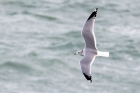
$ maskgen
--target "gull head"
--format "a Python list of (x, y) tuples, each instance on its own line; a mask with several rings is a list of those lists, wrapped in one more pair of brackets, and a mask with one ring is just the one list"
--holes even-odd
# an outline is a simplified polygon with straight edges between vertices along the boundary
[(76, 52), (73, 54), (76, 55), (84, 56), (83, 50), (80, 50)]

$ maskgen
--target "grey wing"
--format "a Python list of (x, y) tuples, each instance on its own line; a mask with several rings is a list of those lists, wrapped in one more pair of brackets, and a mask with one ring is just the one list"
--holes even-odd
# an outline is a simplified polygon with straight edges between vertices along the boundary
[(88, 54), (90, 55), (85, 55), (84, 57), (80, 62), (82, 72), (87, 80), (93, 81), (91, 79), (91, 64), (92, 64), (95, 57), (93, 54)]
[(98, 9), (96, 8), (92, 14), (90, 15), (85, 24), (82, 31), (82, 35), (85, 41), (86, 47), (87, 48), (97, 49), (96, 48), (96, 44), (95, 35), (93, 31), (92, 32), (94, 25), (95, 19), (97, 12)]

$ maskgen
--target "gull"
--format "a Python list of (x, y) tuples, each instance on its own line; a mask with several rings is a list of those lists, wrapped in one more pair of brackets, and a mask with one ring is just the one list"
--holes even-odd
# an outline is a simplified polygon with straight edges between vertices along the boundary
[(75, 53), (73, 54), (76, 55), (85, 56), (81, 59), (80, 63), (81, 69), (83, 74), (87, 80), (91, 83), (92, 81), (91, 70), (91, 66), (96, 56), (110, 57), (109, 56), (109, 52), (104, 52), (98, 51), (97, 47), (96, 46), (96, 40), (95, 35), (93, 30), (94, 26), (95, 20), (97, 13), (98, 8), (96, 8), (89, 17), (86, 22), (81, 33), (82, 36), (85, 42), (85, 45), (83, 49), (78, 51)]

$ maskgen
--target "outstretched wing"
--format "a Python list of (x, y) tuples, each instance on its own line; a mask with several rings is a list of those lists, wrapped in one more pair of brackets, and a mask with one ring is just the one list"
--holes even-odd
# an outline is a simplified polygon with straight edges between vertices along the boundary
[(97, 49), (96, 46), (96, 40), (94, 32), (92, 31), (94, 26), (95, 19), (97, 12), (98, 8), (97, 7), (91, 15), (90, 15), (85, 24), (82, 31), (82, 35), (85, 41), (85, 46), (86, 48)]
[(93, 54), (89, 53), (90, 54), (86, 54), (82, 60), (80, 62), (82, 73), (84, 74), (85, 78), (91, 82), (92, 82), (91, 71), (91, 66), (95, 58), (95, 56)]

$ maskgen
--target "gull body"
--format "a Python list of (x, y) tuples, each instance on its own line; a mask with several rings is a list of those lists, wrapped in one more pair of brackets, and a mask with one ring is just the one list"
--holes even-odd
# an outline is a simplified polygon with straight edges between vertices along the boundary
[(75, 53), (73, 54), (78, 55), (76, 54), (83, 56), (84, 56), (82, 60), (81, 58), (80, 64), (82, 72), (86, 79), (90, 82), (92, 82), (91, 70), (91, 66), (96, 56), (100, 56), (109, 57), (109, 52), (105, 52), (99, 51), (98, 50), (96, 46), (96, 40), (95, 35), (93, 30), (94, 28), (95, 19), (96, 17), (98, 8), (96, 8), (89, 17), (86, 22), (81, 33), (82, 36), (85, 42), (85, 45), (83, 49), (78, 51)]

